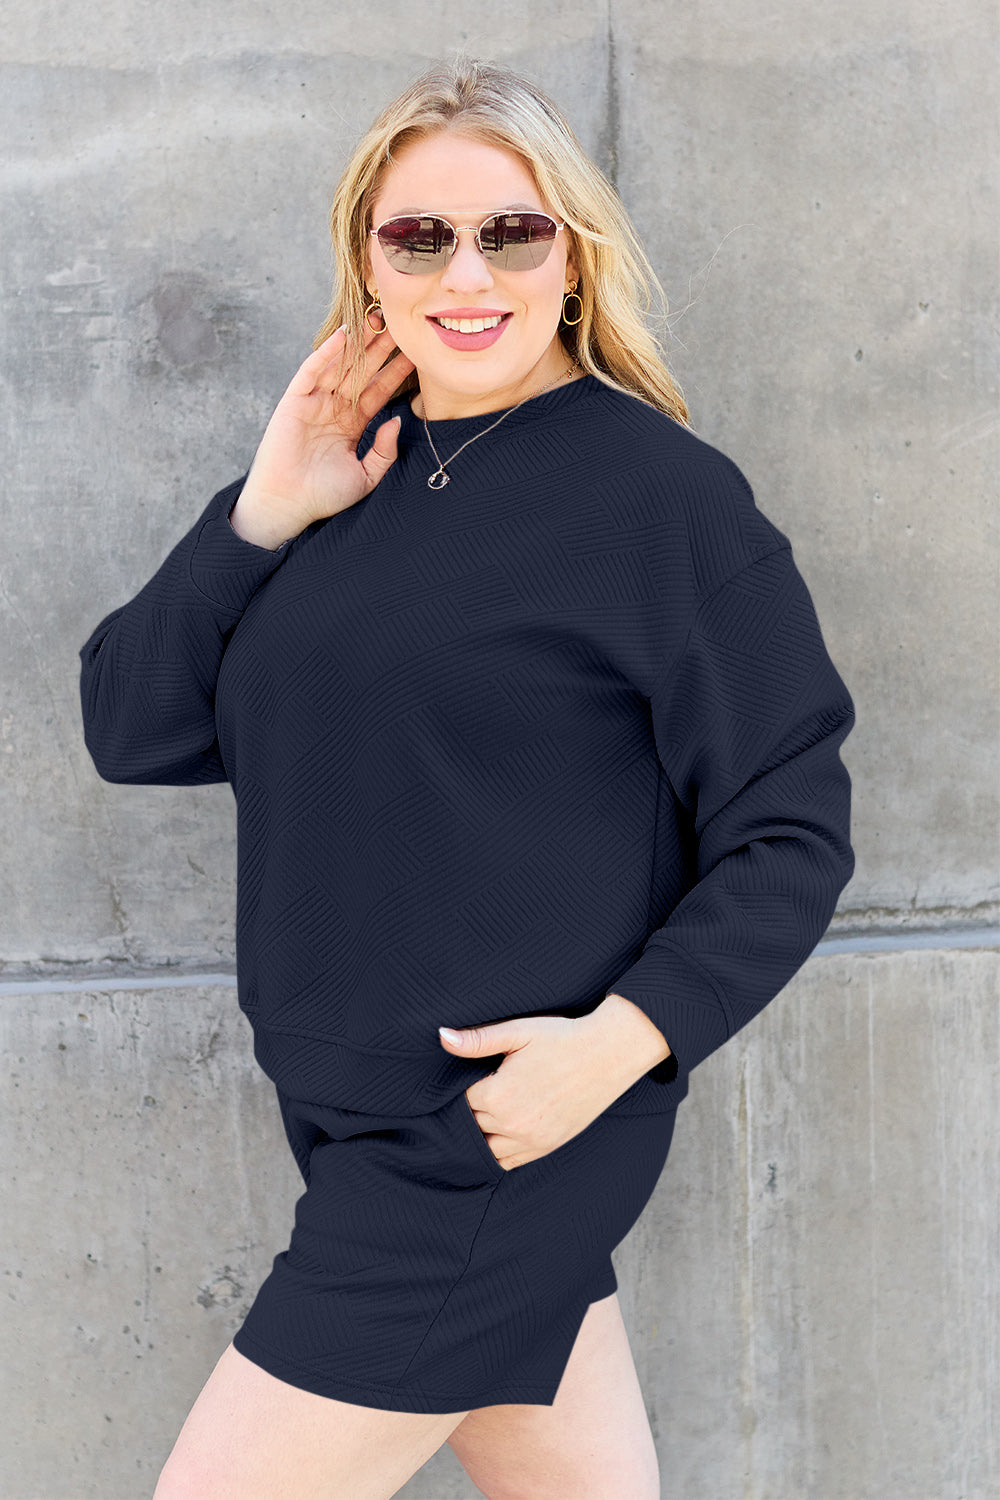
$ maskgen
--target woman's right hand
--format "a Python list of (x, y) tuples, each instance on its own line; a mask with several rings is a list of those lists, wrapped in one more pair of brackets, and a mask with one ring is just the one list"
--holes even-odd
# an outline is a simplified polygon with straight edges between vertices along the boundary
[(273, 550), (317, 520), (330, 516), (357, 502), (373, 490), (397, 457), (398, 422), (388, 420), (378, 428), (373, 445), (360, 462), (356, 455), (357, 443), (370, 420), (415, 366), (401, 351), (380, 368), (395, 343), (387, 329), (375, 332), (364, 322), (366, 380), (357, 409), (350, 404), (350, 378), (346, 360), (347, 334), (343, 326), (327, 338), (300, 366), (271, 417), (229, 521), (238, 534), (250, 543)]

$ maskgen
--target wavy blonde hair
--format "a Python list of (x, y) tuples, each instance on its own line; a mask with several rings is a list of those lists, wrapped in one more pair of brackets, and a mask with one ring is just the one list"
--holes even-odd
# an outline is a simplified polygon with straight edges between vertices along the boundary
[[(314, 348), (345, 323), (355, 352), (352, 370), (352, 397), (356, 404), (364, 384), (361, 334), (367, 300), (365, 274), (372, 209), (394, 151), (446, 129), (511, 152), (523, 162), (551, 207), (569, 227), (583, 315), (574, 327), (560, 321), (559, 337), (587, 373), (688, 425), (688, 410), (680, 388), (668, 370), (662, 348), (645, 323), (654, 288), (666, 312), (666, 296), (616, 190), (585, 152), (557, 106), (535, 85), (510, 68), (464, 57), (434, 65), (383, 109), (354, 150), (336, 189), (329, 220), (337, 279), (329, 314), (314, 342)], [(414, 371), (401, 382), (391, 399), (419, 388)]]

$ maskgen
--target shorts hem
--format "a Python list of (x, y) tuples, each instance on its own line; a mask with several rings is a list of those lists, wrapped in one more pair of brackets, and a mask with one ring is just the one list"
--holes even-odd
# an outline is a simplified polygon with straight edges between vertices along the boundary
[(308, 1370), (278, 1355), (241, 1328), (231, 1341), (238, 1352), (276, 1378), (286, 1383), (315, 1394), (361, 1406), (383, 1410), (428, 1414), (455, 1414), (483, 1407), (502, 1404), (530, 1404), (553, 1405), (556, 1389), (549, 1386), (528, 1386), (514, 1382), (509, 1385), (501, 1383), (493, 1394), (461, 1395), (450, 1393), (421, 1391), (324, 1375)]

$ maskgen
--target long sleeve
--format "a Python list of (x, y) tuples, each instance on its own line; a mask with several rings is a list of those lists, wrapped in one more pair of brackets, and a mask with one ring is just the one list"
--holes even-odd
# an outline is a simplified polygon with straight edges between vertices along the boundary
[(217, 742), (214, 710), (215, 684), (227, 642), (255, 590), (285, 560), (289, 543), (271, 552), (239, 538), (228, 519), (244, 484), (242, 478), (216, 494), (192, 529), (181, 539), (152, 578), (132, 600), (105, 617), (81, 649), (81, 697), (85, 741), (100, 776), (109, 782), (195, 785), (228, 780)]
[(658, 756), (697, 841), (697, 880), (648, 938), (641, 953), (608, 990), (635, 1002), (660, 1029), (674, 1054), (649, 1073), (660, 1083), (682, 1078), (757, 1014), (803, 964), (822, 935), (855, 865), (850, 843), (850, 782), (838, 750), (855, 721), (852, 699), (827, 654), (809, 592), (784, 544), (730, 577), (700, 606), (683, 650), (649, 697)]

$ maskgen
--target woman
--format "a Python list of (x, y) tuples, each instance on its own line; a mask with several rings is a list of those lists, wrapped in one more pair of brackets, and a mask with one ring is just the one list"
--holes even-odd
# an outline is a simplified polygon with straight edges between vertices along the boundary
[(658, 1496), (657, 1461), (620, 1311), (610, 1253), (636, 1221), (659, 1177), (691, 1069), (761, 1010), (812, 952), (851, 873), (849, 781), (837, 753), (854, 717), (785, 537), (761, 514), (736, 466), (698, 439), (637, 305), (652, 273), (619, 201), (550, 101), (520, 76), (488, 65), (435, 68), (386, 109), (353, 153), (331, 212), (339, 285), (327, 325), (273, 414), (247, 477), (220, 492), (139, 595), (103, 620), (82, 651), (86, 743), (106, 780), (190, 785), (229, 779), (238, 803), (238, 991), (305, 1183), (290, 1240), (194, 1405), (160, 1477), (156, 1498), (389, 1497), (446, 1439), (489, 1500)]

